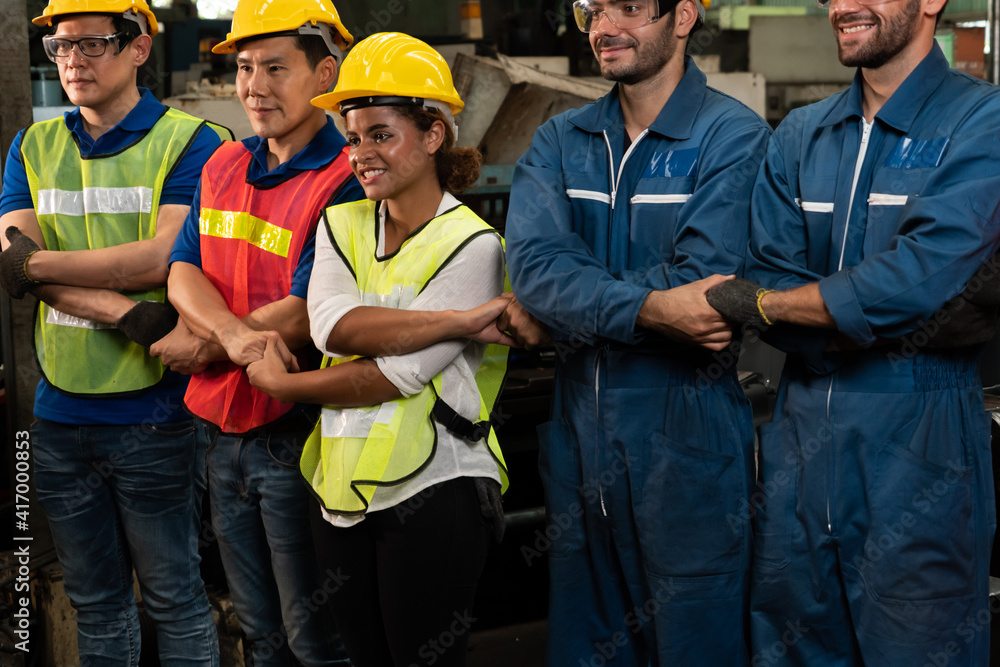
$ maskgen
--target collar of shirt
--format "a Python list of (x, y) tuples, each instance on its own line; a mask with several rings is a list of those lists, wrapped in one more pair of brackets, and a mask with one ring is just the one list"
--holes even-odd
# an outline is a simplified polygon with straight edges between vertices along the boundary
[[(376, 253), (377, 257), (385, 257), (385, 223), (387, 211), (387, 199), (380, 202), (378, 209), (378, 231)], [(450, 193), (445, 191), (434, 217), (429, 220), (416, 229), (410, 236), (412, 236), (425, 228), (429, 222), (455, 208), (461, 206), (461, 202)]]
[[(438, 217), (451, 210), (461, 205), (461, 202), (453, 195), (450, 192), (444, 191), (442, 199), (433, 218)], [(384, 227), (385, 218), (387, 210), (387, 200), (383, 200), (379, 205), (380, 226)]]
[(256, 136), (252, 136), (242, 141), (253, 157), (247, 173), (247, 180), (256, 187), (273, 187), (304, 171), (322, 168), (332, 162), (340, 153), (346, 144), (346, 140), (336, 128), (332, 119), (328, 115), (325, 124), (309, 143), (288, 161), (279, 165), (272, 172), (267, 169), (268, 146), (267, 139)]
[[(940, 85), (942, 81), (949, 71), (949, 64), (936, 41), (930, 52), (902, 83), (878, 112), (875, 117), (888, 125), (904, 133), (909, 131), (928, 99)], [(819, 127), (831, 126), (852, 118), (863, 118), (863, 83), (862, 72), (859, 67), (851, 86), (820, 122)]]
[[(684, 57), (685, 72), (665, 105), (648, 129), (675, 140), (685, 140), (691, 137), (694, 125), (706, 93), (707, 78), (695, 64), (689, 55)], [(608, 128), (623, 125), (623, 118), (619, 96), (619, 87), (617, 84), (612, 91), (594, 103), (584, 107), (577, 113), (568, 118), (574, 125), (587, 132), (600, 133)]]
[(81, 113), (79, 107), (63, 115), (66, 125), (75, 138), (82, 156), (105, 155), (120, 151), (150, 130), (165, 112), (166, 107), (156, 99), (148, 89), (139, 87), (140, 100), (119, 123), (94, 140), (85, 130)]

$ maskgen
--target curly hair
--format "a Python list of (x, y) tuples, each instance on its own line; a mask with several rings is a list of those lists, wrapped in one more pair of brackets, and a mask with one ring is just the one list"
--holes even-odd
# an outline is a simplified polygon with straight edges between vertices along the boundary
[(478, 179), (483, 160), (481, 153), (475, 148), (455, 146), (455, 138), (450, 124), (439, 110), (413, 106), (394, 107), (402, 116), (413, 121), (420, 131), (427, 132), (435, 121), (442, 121), (445, 126), (445, 138), (439, 150), (434, 154), (437, 177), (442, 187), (455, 195), (460, 193), (472, 185)]

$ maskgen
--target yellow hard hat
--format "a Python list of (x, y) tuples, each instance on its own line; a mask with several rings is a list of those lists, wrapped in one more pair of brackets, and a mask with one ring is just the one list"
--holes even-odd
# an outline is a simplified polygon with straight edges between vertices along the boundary
[(226, 40), (214, 46), (212, 51), (218, 54), (235, 52), (237, 42), (249, 38), (275, 33), (297, 32), (301, 27), (305, 33), (321, 34), (313, 31), (321, 24), (328, 25), (340, 35), (344, 42), (340, 49), (347, 50), (353, 43), (354, 39), (341, 20), (338, 12), (330, 0), (239, 0), (233, 16), (232, 29)]
[(378, 98), (398, 98), (393, 103), (402, 103), (404, 98), (434, 100), (448, 104), (453, 115), (459, 112), (465, 107), (454, 86), (450, 68), (442, 56), (423, 41), (401, 33), (379, 33), (362, 40), (348, 55), (342, 64), (338, 81), (333, 91), (312, 99), (313, 105), (335, 112), (341, 112), (341, 102), (370, 97), (370, 105), (379, 104)]
[(39, 26), (51, 26), (53, 17), (72, 14), (121, 14), (127, 18), (128, 14), (144, 16), (148, 25), (146, 35), (155, 36), (158, 30), (158, 23), (146, 0), (50, 0), (42, 15), (32, 19), (32, 23)]

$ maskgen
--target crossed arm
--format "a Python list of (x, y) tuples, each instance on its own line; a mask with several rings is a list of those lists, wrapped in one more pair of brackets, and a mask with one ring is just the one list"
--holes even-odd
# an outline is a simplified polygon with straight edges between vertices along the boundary
[(168, 283), (169, 298), (181, 316), (176, 329), (151, 347), (151, 355), (160, 357), (162, 362), (175, 370), (188, 373), (201, 372), (210, 362), (228, 360), (243, 366), (262, 358), (271, 331), (279, 337), (273, 344), (282, 359), (289, 365), (295, 363), (290, 351), (300, 349), (309, 339), (305, 300), (295, 296), (289, 296), (261, 307), (240, 319), (230, 311), (221, 294), (197, 266), (181, 261), (176, 261), (171, 265)]
[(349, 407), (374, 405), (416, 392), (463, 353), (470, 339), (485, 343), (513, 343), (496, 329), (494, 322), (509, 302), (510, 295), (495, 296), (503, 286), (503, 258), (497, 239), (483, 236), (470, 244), (425, 287), (408, 308), (364, 307), (358, 297), (356, 283), (341, 259), (321, 236), (308, 297), (314, 340), (320, 349), (332, 355), (356, 355), (362, 357), (317, 371), (290, 375), (269, 346), (262, 361), (247, 368), (252, 383), (280, 400), (308, 402)]
[[(518, 162), (510, 199), (522, 204), (509, 212), (507, 223), (507, 247), (515, 293), (530, 311), (555, 330), (592, 344), (604, 338), (634, 345), (645, 331), (653, 331), (673, 339), (721, 351), (731, 342), (732, 328), (705, 300), (707, 290), (733, 276), (708, 274), (715, 272), (735, 273), (740, 268), (747, 229), (739, 229), (739, 220), (748, 219), (747, 199), (768, 132), (762, 127), (753, 130), (745, 143), (750, 149), (728, 150), (727, 146), (717, 146), (719, 165), (738, 156), (728, 167), (711, 172), (681, 213), (683, 234), (675, 240), (675, 255), (689, 259), (677, 265), (666, 263), (642, 272), (625, 272), (620, 276), (614, 275), (572, 226), (574, 210), (568, 196), (561, 162), (566, 143), (557, 124), (550, 121), (536, 132), (531, 148)], [(747, 174), (739, 184), (731, 180), (735, 172)], [(718, 193), (731, 193), (729, 200), (721, 200)], [(715, 241), (725, 237), (729, 247)], [(731, 187), (722, 187), (716, 177)]]
[(120, 291), (144, 290), (163, 285), (166, 279), (166, 258), (189, 207), (181, 205), (162, 205), (158, 210), (156, 237), (150, 239), (101, 249), (70, 251), (52, 251), (46, 247), (34, 209), (23, 209), (10, 212), (0, 218), (0, 245), (7, 250), (6, 229), (14, 226), (37, 243), (41, 250), (30, 257), (26, 264), (28, 276), (42, 284), (31, 291), (36, 297), (61, 312), (98, 322), (113, 324), (137, 303)]
[(830, 329), (836, 329), (836, 323), (829, 311), (819, 289), (819, 283), (811, 283), (790, 290), (770, 292), (761, 299), (761, 307), (771, 322), (784, 322), (817, 328)]

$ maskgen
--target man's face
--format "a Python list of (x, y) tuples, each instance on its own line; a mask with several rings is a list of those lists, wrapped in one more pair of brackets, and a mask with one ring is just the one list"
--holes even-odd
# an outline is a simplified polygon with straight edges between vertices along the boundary
[[(628, 85), (639, 83), (656, 75), (673, 56), (677, 48), (677, 39), (673, 31), (675, 15), (673, 11), (651, 23), (627, 30), (619, 29), (605, 14), (590, 28), (589, 39), (604, 78)], [(609, 0), (604, 3), (594, 3), (595, 9), (625, 4), (620, 0)]]
[(312, 68), (305, 54), (296, 44), (295, 36), (278, 36), (254, 40), (242, 46), (237, 57), (238, 72), (236, 83), (238, 96), (242, 103), (255, 134), (263, 138), (280, 140), (290, 136), (318, 111), (309, 100), (327, 90), (321, 81), (323, 67)]
[(913, 40), (917, 30), (921, 9), (921, 0), (892, 0), (878, 4), (863, 4), (855, 0), (834, 0), (830, 9), (830, 18), (838, 44), (838, 56), (843, 65), (851, 67), (878, 68), (889, 62)]
[[(57, 62), (58, 71), (62, 85), (71, 103), (82, 107), (100, 109), (111, 105), (135, 85), (135, 69), (139, 64), (131, 42), (119, 53), (116, 42), (111, 41), (104, 55), (95, 57), (84, 56), (78, 46), (74, 46), (68, 58)], [(60, 20), (57, 24), (53, 35), (71, 40), (87, 36), (98, 36), (109, 35), (115, 32), (112, 20), (108, 16), (92, 15), (79, 15)]]

